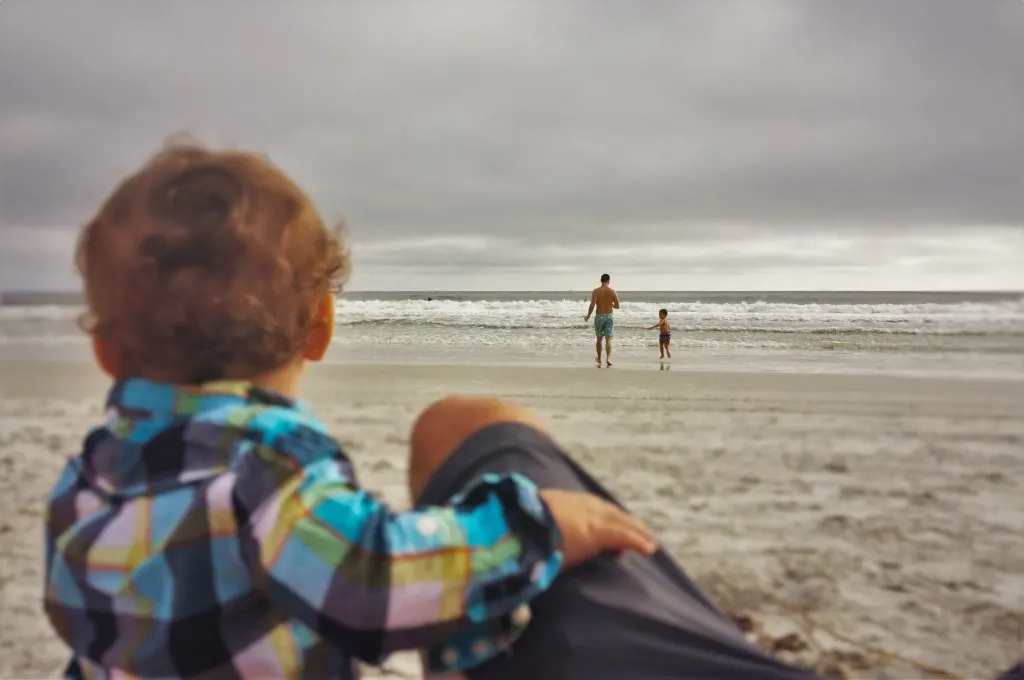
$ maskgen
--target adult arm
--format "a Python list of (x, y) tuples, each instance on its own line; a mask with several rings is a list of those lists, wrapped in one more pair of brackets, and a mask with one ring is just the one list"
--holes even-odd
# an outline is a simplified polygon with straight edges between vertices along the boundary
[(588, 321), (594, 310), (596, 305), (597, 299), (597, 292), (596, 290), (592, 292), (589, 308), (585, 317), (585, 321)]
[(368, 493), (357, 488), (336, 459), (324, 458), (296, 471), (288, 457), (273, 453), (261, 456), (250, 472), (261, 479), (238, 479), (236, 495), (247, 489), (273, 489), (262, 497), (238, 498), (251, 540), (244, 547), (256, 583), (275, 605), (356, 657), (374, 663), (397, 649), (423, 648), (449, 639), (464, 622), (480, 622), (506, 616), (547, 588), (561, 566), (561, 535), (533, 483), (516, 475), (486, 475), (449, 506), (396, 514)]
[(613, 291), (612, 292), (613, 296), (613, 300), (612, 304), (614, 309), (620, 309), (620, 305), (619, 300), (617, 294), (617, 292)]

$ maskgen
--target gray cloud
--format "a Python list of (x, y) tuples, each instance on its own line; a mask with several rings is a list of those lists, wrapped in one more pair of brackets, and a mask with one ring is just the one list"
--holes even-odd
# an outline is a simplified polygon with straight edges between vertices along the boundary
[[(902, 0), (884, 3), (837, 0), (647, 0), (641, 3), (579, 2), (284, 3), (213, 0), (171, 3), (95, 0), (91, 2), (7, 0), (0, 8), (0, 236), (81, 224), (119, 177), (136, 167), (169, 133), (185, 130), (221, 142), (265, 150), (309, 189), (328, 216), (347, 216), (359, 244), (447, 234), (470, 234), (505, 238), (505, 256), (486, 246), (446, 265), (470, 270), (493, 258), (514, 258), (507, 244), (597, 244), (758, 239), (788, 234), (846, 234), (866, 247), (891, 234), (971, 234), (982, 225), (1024, 225), (1024, 87), (1024, 3), (1007, 0)], [(416, 260), (400, 249), (356, 262), (381, 266)], [(762, 266), (803, 266), (777, 255)], [(506, 266), (530, 269), (526, 255)]]

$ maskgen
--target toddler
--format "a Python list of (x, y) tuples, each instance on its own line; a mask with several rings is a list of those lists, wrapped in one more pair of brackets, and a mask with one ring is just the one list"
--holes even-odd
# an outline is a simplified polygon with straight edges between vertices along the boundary
[(670, 346), (671, 336), (671, 329), (667, 318), (668, 314), (667, 309), (659, 309), (659, 322), (648, 328), (648, 330), (659, 329), (659, 343), (660, 359), (671, 358)]

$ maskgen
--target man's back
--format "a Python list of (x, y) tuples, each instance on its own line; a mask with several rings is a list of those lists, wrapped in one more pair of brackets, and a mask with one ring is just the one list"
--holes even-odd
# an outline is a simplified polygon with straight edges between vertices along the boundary
[(593, 290), (593, 298), (595, 302), (596, 314), (600, 315), (612, 313), (614, 307), (617, 300), (617, 293), (609, 286), (601, 286)]

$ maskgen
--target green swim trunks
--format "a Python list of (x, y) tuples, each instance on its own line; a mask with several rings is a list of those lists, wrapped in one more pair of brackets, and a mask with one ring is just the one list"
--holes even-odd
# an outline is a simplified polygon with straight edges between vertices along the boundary
[(614, 322), (612, 313), (600, 314), (594, 316), (594, 324), (595, 332), (597, 337), (609, 337), (613, 336), (613, 330)]

